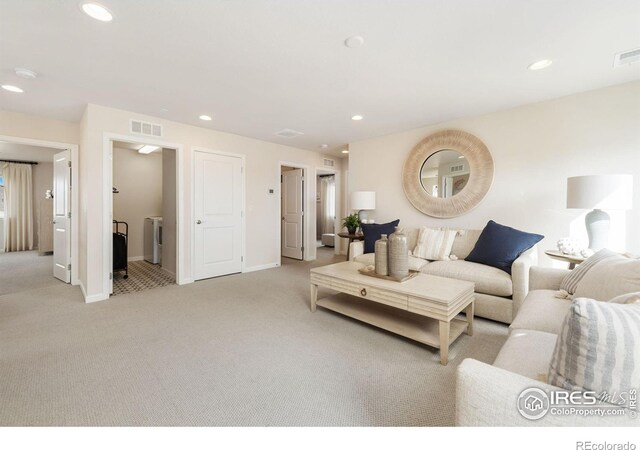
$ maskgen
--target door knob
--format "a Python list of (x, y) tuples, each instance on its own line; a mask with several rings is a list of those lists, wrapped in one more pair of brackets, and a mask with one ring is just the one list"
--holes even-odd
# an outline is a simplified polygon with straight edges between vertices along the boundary
[(202, 221), (198, 219), (196, 222), (196, 224), (201, 224), (202, 222)]

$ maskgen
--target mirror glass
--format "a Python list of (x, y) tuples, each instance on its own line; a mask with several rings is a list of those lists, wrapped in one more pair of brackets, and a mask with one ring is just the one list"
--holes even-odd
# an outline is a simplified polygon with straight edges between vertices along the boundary
[(470, 173), (469, 164), (465, 157), (460, 152), (449, 149), (444, 149), (434, 153), (425, 160), (421, 168), (420, 175), (420, 180), (422, 187), (429, 196), (440, 198), (449, 198), (458, 194), (464, 189), (468, 182)]

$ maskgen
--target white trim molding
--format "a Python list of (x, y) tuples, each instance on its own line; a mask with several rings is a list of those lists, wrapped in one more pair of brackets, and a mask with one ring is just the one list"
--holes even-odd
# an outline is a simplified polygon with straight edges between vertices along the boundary
[(247, 273), (259, 271), (263, 270), (277, 268), (281, 266), (279, 265), (281, 264), (273, 262), (275, 263), (271, 263), (255, 266), (247, 267), (244, 269), (244, 273)]

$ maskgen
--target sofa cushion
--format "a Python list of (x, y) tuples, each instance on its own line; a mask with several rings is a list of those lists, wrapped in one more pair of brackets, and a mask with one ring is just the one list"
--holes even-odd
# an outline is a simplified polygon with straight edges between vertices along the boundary
[[(410, 256), (408, 257), (409, 269), (411, 270), (420, 271), (422, 267), (428, 264), (428, 261), (416, 257)], [(355, 257), (353, 261), (367, 265), (375, 265), (375, 253), (367, 253)]]
[(560, 289), (565, 291), (568, 295), (573, 295), (579, 283), (590, 269), (602, 260), (618, 255), (614, 252), (607, 249), (602, 249), (585, 260), (565, 276), (560, 285)]
[(632, 304), (616, 304), (584, 298), (577, 298), (572, 301), (570, 310), (566, 317), (556, 345), (549, 369), (549, 383), (567, 390), (589, 390), (601, 394), (628, 393), (640, 385), (640, 344), (640, 306)]
[(628, 293), (640, 291), (640, 259), (629, 258), (619, 254), (602, 260), (590, 268), (578, 284), (574, 294), (574, 298), (585, 297), (603, 301), (607, 301), (617, 296)]
[(490, 220), (483, 230), (471, 253), (465, 259), (468, 261), (484, 264), (498, 268), (511, 275), (511, 266), (520, 254), (532, 247), (545, 236), (524, 232), (510, 227), (502, 225)]
[(399, 223), (399, 218), (398, 220), (383, 224), (361, 224), (361, 228), (364, 236), (364, 253), (374, 253), (375, 249), (375, 242), (380, 239), (382, 234), (390, 235), (394, 232)]
[(640, 304), (640, 292), (629, 293), (620, 295), (609, 300), (610, 303), (625, 304)]
[(555, 298), (556, 291), (552, 290), (535, 290), (529, 292), (519, 309), (517, 314), (509, 329), (513, 331), (523, 329), (541, 331), (557, 334), (560, 332), (565, 317), (571, 305), (571, 301), (566, 299)]
[(451, 252), (451, 255), (455, 255), (459, 259), (465, 259), (470, 253), (473, 249), (478, 239), (482, 232), (482, 230), (474, 230), (469, 229), (465, 230), (460, 230), (454, 241)]
[(458, 231), (446, 228), (440, 229), (435, 229), (423, 226), (420, 230), (417, 244), (412, 252), (414, 256), (428, 260), (449, 260), (453, 243)]
[(437, 261), (431, 262), (420, 269), (424, 273), (466, 281), (470, 281), (475, 283), (475, 292), (504, 297), (512, 296), (513, 288), (511, 276), (504, 272), (494, 267), (461, 260), (457, 261)]
[(557, 339), (556, 334), (533, 330), (517, 330), (512, 332), (500, 351), (493, 365), (495, 366), (523, 376), (543, 382), (547, 382), (547, 377), (549, 366), (554, 350)]

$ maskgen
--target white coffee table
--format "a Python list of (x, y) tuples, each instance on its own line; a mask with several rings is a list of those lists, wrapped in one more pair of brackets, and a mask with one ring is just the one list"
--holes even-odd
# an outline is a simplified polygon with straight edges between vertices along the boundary
[[(420, 274), (405, 282), (401, 283), (362, 275), (357, 271), (365, 265), (355, 262), (344, 262), (311, 269), (310, 273), (311, 291), (311, 311), (315, 313), (317, 305), (439, 349), (442, 366), (448, 364), (448, 346), (464, 332), (471, 336), (473, 332), (474, 298), (474, 283), (424, 274)], [(326, 287), (341, 293), (317, 300), (318, 286)], [(464, 310), (466, 314), (466, 320), (455, 317)]]

